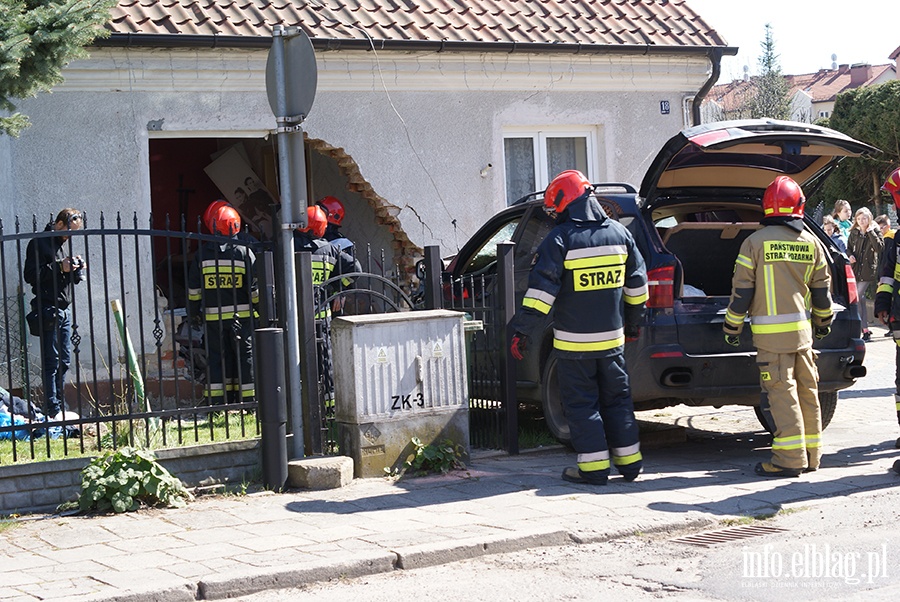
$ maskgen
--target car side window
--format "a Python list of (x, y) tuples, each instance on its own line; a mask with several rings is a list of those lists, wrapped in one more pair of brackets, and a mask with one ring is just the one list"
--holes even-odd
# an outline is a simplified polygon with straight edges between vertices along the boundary
[(487, 267), (496, 261), (497, 255), (497, 245), (502, 242), (507, 242), (511, 239), (519, 222), (515, 220), (504, 224), (475, 252), (462, 271), (463, 274), (471, 274), (479, 271)]
[(522, 225), (522, 232), (517, 243), (514, 255), (514, 267), (515, 271), (524, 270), (529, 270), (532, 264), (534, 256), (538, 248), (552, 228), (556, 225), (554, 220), (547, 215), (542, 210), (538, 209), (532, 211), (527, 219)]

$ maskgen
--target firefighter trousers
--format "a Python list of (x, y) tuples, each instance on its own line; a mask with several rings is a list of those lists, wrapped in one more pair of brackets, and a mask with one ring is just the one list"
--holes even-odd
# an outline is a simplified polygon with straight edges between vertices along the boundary
[(223, 320), (207, 320), (206, 325), (206, 332), (208, 360), (208, 376), (206, 394), (211, 405), (221, 405), (227, 403), (252, 402), (255, 398), (252, 351), (252, 331), (251, 318), (235, 318)]
[(789, 469), (815, 469), (819, 467), (821, 456), (821, 413), (817, 390), (818, 374), (812, 348), (792, 353), (774, 353), (762, 350), (757, 351), (757, 361), (761, 376), (761, 385), (768, 395), (771, 412), (775, 427), (772, 446), (772, 465)]
[(623, 353), (594, 359), (558, 359), (557, 365), (559, 385), (565, 413), (570, 430), (572, 446), (578, 455), (578, 468), (587, 478), (597, 481), (603, 481), (609, 473), (611, 460), (621, 474), (632, 477), (637, 475), (642, 466), (638, 431)]
[[(896, 392), (894, 396), (895, 407), (897, 415), (898, 423), (900, 425), (900, 332), (897, 330), (892, 330), (895, 344), (895, 382)], [(892, 322), (892, 327), (895, 326), (900, 327), (900, 323)]]

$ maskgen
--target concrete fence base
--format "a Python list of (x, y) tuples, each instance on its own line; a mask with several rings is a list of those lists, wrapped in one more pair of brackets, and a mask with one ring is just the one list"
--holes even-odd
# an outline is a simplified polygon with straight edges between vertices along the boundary
[[(93, 459), (88, 457), (43, 461), (5, 466), (0, 466), (0, 515), (54, 512), (59, 504), (77, 499), (81, 485), (81, 470)], [(259, 480), (261, 463), (260, 440), (234, 441), (160, 450), (155, 451), (156, 457), (165, 468), (189, 487), (236, 483)]]

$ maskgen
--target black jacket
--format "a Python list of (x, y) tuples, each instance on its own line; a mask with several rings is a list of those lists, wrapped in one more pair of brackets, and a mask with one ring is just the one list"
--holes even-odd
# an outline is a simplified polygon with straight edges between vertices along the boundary
[(563, 216), (565, 220), (554, 228), (540, 245), (529, 278), (529, 287), (513, 322), (514, 330), (530, 336), (544, 321), (545, 315), (554, 308), (554, 346), (560, 354), (573, 359), (602, 357), (622, 352), (624, 343), (624, 326), (638, 326), (642, 318), (647, 295), (647, 279), (644, 261), (629, 231), (617, 221), (608, 218), (592, 195), (588, 195), (571, 203)]
[[(32, 239), (27, 246), (23, 275), (25, 282), (31, 285), (37, 304), (43, 307), (50, 306), (67, 309), (72, 299), (72, 285), (83, 281), (83, 270), (79, 268), (66, 273), (62, 269), (62, 261), (71, 254), (62, 236), (53, 236)], [(53, 231), (53, 224), (51, 223), (45, 227), (44, 232)]]
[(256, 317), (255, 306), (258, 301), (258, 291), (255, 270), (255, 256), (252, 250), (243, 244), (235, 237), (232, 242), (222, 244), (212, 241), (205, 241), (200, 246), (188, 273), (188, 289), (189, 311), (191, 316), (201, 315), (205, 321)]

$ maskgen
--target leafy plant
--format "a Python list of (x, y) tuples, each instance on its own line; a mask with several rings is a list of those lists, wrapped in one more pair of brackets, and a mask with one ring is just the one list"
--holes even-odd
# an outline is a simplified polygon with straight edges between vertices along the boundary
[(438, 473), (445, 474), (451, 470), (460, 470), (465, 469), (465, 465), (461, 460), (465, 450), (462, 445), (457, 444), (448, 438), (437, 444), (424, 445), (418, 437), (412, 437), (411, 442), (415, 449), (415, 453), (410, 460), (405, 461), (404, 468), (413, 471), (417, 474)]
[(109, 451), (94, 459), (82, 472), (82, 491), (77, 504), (82, 512), (94, 509), (102, 511), (112, 510), (117, 513), (136, 510), (142, 505), (155, 506), (178, 507), (182, 506), (193, 497), (180, 481), (159, 464), (152, 452), (125, 447), (115, 451)]

